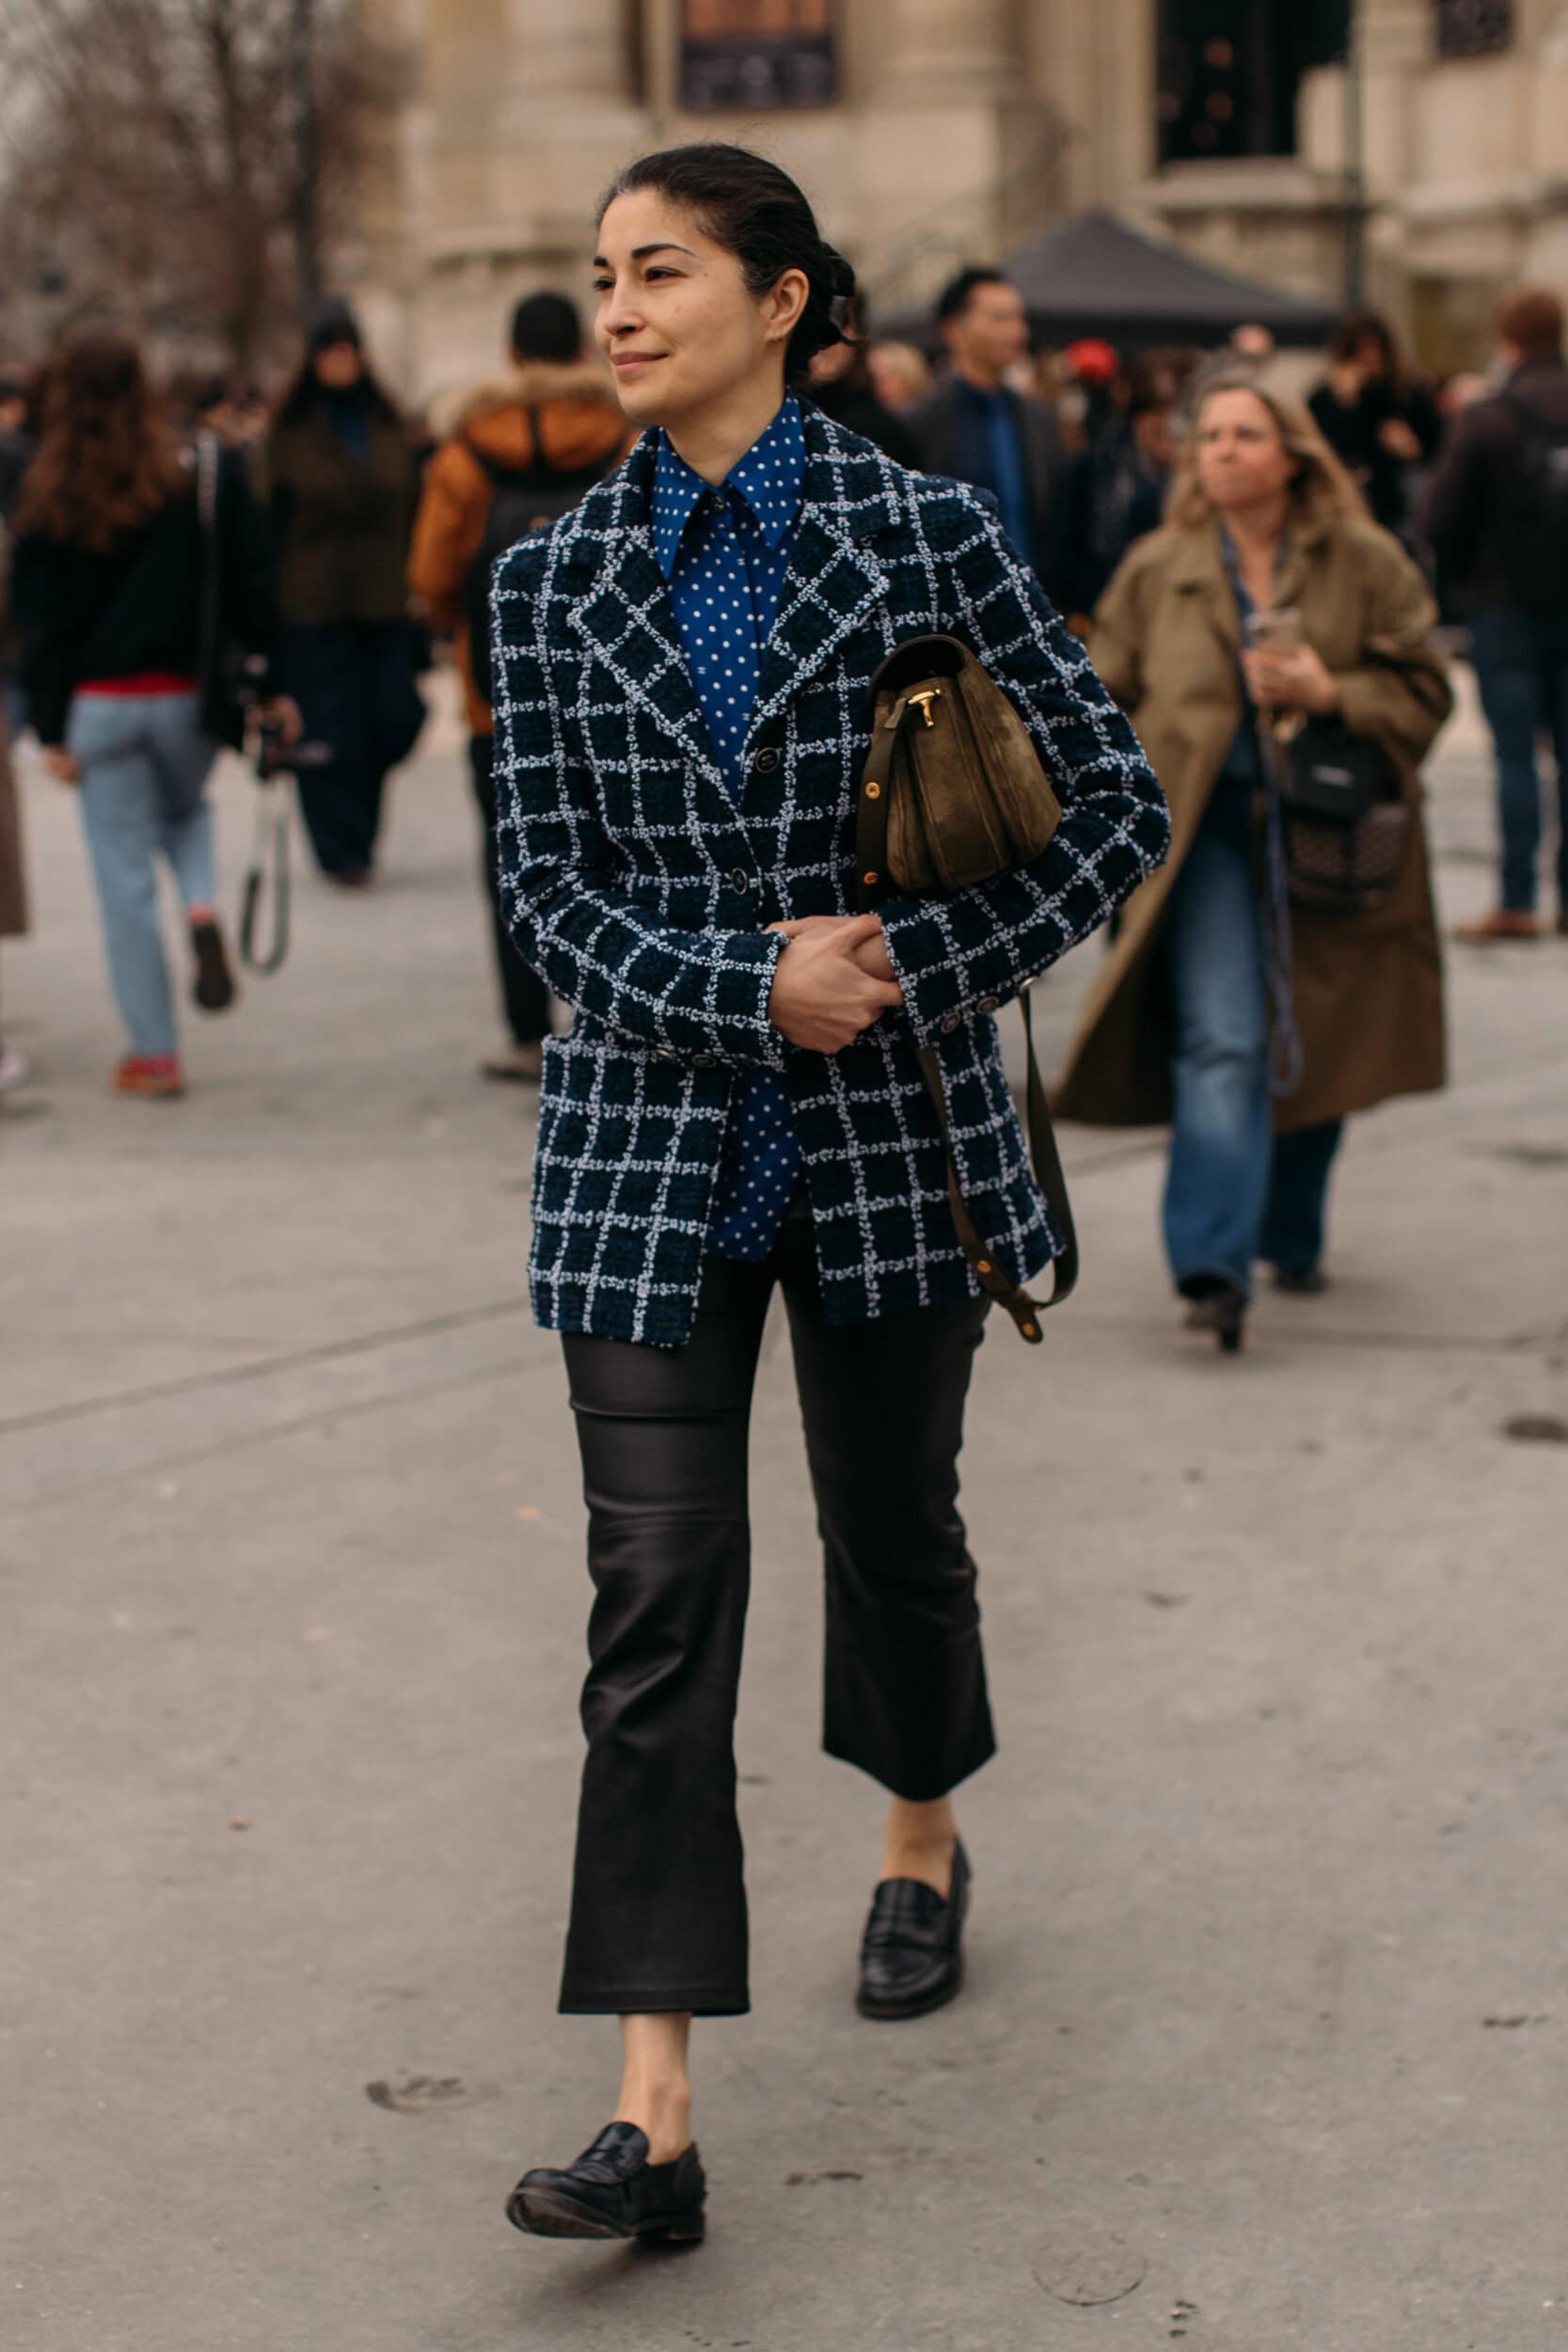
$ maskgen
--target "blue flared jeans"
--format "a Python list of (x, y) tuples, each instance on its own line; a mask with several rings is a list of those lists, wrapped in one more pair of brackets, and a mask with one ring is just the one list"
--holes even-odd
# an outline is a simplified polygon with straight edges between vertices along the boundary
[(1174, 1020), (1172, 1141), (1164, 1204), (1164, 1243), (1176, 1287), (1192, 1297), (1222, 1285), (1250, 1296), (1253, 1262), (1259, 1257), (1294, 1275), (1315, 1266), (1322, 1256), (1327, 1188), (1343, 1122), (1335, 1120), (1275, 1136), (1269, 1082), (1269, 1026), (1263, 920), (1254, 879), (1250, 834), (1250, 796), (1222, 787), (1174, 885), (1164, 940)]

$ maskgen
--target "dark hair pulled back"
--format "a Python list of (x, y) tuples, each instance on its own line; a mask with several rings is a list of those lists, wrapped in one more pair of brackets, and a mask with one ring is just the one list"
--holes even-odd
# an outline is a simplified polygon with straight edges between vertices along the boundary
[(636, 159), (618, 175), (598, 204), (596, 226), (616, 198), (644, 190), (656, 191), (689, 211), (709, 237), (737, 256), (746, 288), (755, 297), (767, 293), (790, 269), (800, 269), (809, 281), (808, 300), (786, 345), (785, 373), (789, 382), (804, 381), (814, 355), (846, 339), (844, 308), (857, 284), (852, 267), (820, 234), (811, 205), (798, 184), (776, 165), (744, 148), (722, 142), (699, 142), (660, 151)]

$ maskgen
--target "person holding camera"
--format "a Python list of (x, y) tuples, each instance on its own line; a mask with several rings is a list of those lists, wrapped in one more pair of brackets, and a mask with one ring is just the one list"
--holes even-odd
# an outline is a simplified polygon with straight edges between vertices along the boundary
[[(1177, 471), (1166, 525), (1131, 549), (1095, 613), (1090, 658), (1133, 723), (1171, 803), (1173, 854), (1129, 903), (1083, 1015), (1056, 1100), (1062, 1115), (1101, 1124), (1172, 1124), (1163, 1226), (1171, 1272), (1194, 1325), (1238, 1347), (1257, 1259), (1273, 1264), (1280, 1289), (1321, 1291), (1327, 1184), (1346, 1116), (1393, 1096), (1440, 1088), (1446, 1078), (1442, 970), (1419, 810), (1418, 765), (1451, 707), (1451, 694), (1431, 635), (1436, 613), (1421, 576), (1395, 540), (1376, 525), (1305, 409), (1252, 374), (1233, 371), (1204, 384)], [(1357, 913), (1289, 901), (1260, 728), (1298, 729), (1309, 720), (1340, 722), (1351, 738), (1377, 745), (1411, 821), (1403, 868), (1385, 903)]]
[(20, 494), (10, 590), (28, 711), (51, 773), (77, 789), (95, 882), (111, 982), (128, 1039), (113, 1082), (121, 1093), (166, 1099), (183, 1091), (173, 1001), (159, 922), (157, 864), (167, 861), (183, 905), (196, 1005), (215, 1013), (232, 1003), (236, 986), (216, 909), (215, 847), (206, 782), (219, 747), (207, 724), (215, 680), (202, 675), (214, 650), (204, 628), (204, 597), (211, 589), (225, 640), (246, 649), (268, 716), (291, 736), (299, 724), (293, 704), (271, 694), (268, 669), (277, 643), (270, 544), (240, 460), (225, 457), (217, 469), (214, 529), (203, 527), (194, 453), (182, 452), (135, 342), (116, 333), (91, 332), (68, 346), (47, 373), (40, 445)]

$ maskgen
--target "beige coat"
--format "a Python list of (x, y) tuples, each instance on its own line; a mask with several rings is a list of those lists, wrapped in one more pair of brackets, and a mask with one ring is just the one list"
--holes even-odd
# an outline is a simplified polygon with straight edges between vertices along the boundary
[(20, 812), (13, 772), (8, 729), (4, 716), (0, 714), (0, 939), (24, 935), (29, 928), (27, 897), (22, 843)]
[[(1171, 1010), (1158, 950), (1164, 911), (1241, 719), (1239, 610), (1224, 564), (1217, 525), (1161, 530), (1132, 548), (1099, 606), (1089, 650), (1106, 687), (1130, 714), (1170, 804), (1174, 837), (1168, 861), (1129, 900), (1084, 1012), (1056, 1100), (1063, 1116), (1103, 1124), (1160, 1124), (1171, 1117)], [(1437, 1089), (1445, 1081), (1443, 977), (1424, 835), (1418, 814), (1413, 856), (1388, 905), (1356, 917), (1294, 908), (1295, 1009), (1307, 1059), (1302, 1086), (1276, 1108), (1276, 1125), (1294, 1129), (1364, 1109), (1394, 1095)], [(1297, 530), (1276, 600), (1302, 612), (1304, 635), (1337, 677), (1343, 717), (1354, 732), (1377, 739), (1399, 767), (1407, 799), (1419, 811), (1418, 765), (1451, 708), (1451, 691), (1429, 638), (1435, 612), (1419, 574), (1392, 537), (1368, 521), (1349, 520)]]

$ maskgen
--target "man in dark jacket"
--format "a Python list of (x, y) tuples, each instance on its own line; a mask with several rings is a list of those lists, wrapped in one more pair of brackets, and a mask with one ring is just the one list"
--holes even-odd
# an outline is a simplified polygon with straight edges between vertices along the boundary
[(1541, 931), (1535, 906), (1542, 819), (1536, 739), (1544, 731), (1552, 737), (1559, 813), (1557, 929), (1568, 936), (1568, 364), (1563, 356), (1563, 306), (1547, 289), (1525, 287), (1505, 297), (1497, 315), (1497, 335), (1507, 375), (1501, 390), (1460, 414), (1428, 496), (1426, 530), (1455, 601), (1469, 622), (1481, 702), (1494, 739), (1501, 850), (1500, 905), (1456, 934), (1470, 943), (1535, 939)]
[(1066, 460), (1061, 432), (1053, 412), (1044, 403), (1018, 394), (1006, 384), (1006, 371), (1027, 352), (1030, 332), (1021, 295), (1000, 270), (974, 267), (963, 270), (939, 297), (936, 317), (953, 363), (950, 376), (929, 399), (906, 412), (904, 421), (920, 446), (927, 470), (990, 490), (996, 498), (1004, 529), (1023, 562), (1038, 566), (1052, 541), (1052, 507)]

